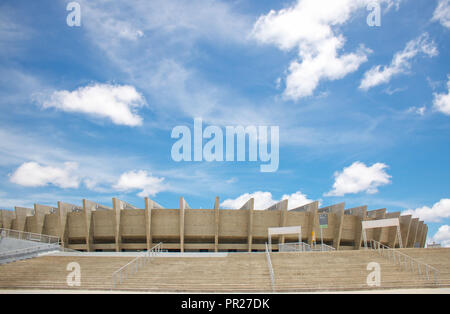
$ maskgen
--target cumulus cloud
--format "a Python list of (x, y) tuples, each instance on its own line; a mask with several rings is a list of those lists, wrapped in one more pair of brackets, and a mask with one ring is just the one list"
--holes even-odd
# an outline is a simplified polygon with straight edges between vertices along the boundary
[(85, 87), (81, 87), (73, 91), (62, 90), (54, 92), (50, 95), (36, 98), (43, 108), (55, 108), (67, 112), (83, 113), (96, 118), (108, 118), (114, 123), (119, 125), (134, 126), (142, 125), (142, 119), (136, 112), (137, 108), (144, 106), (146, 103), (144, 98), (133, 86), (125, 85), (94, 84)]
[(435, 21), (439, 21), (444, 27), (449, 28), (450, 28), (450, 0), (439, 0), (438, 5), (435, 10), (433, 16), (432, 20)]
[(391, 176), (385, 171), (388, 166), (382, 163), (376, 163), (369, 167), (359, 161), (352, 164), (351, 166), (344, 168), (342, 172), (334, 172), (335, 181), (332, 190), (323, 196), (343, 196), (347, 194), (354, 194), (362, 192), (365, 192), (369, 194), (374, 194), (378, 192), (378, 187), (389, 184)]
[(246, 202), (252, 198), (254, 198), (254, 208), (257, 210), (263, 210), (283, 200), (288, 199), (288, 209), (296, 208), (309, 203), (313, 202), (313, 200), (308, 199), (307, 196), (299, 191), (290, 195), (283, 195), (281, 200), (277, 200), (273, 199), (272, 193), (267, 192), (258, 191), (250, 194), (246, 193), (234, 199), (228, 199), (222, 202), (220, 205), (222, 208), (237, 209), (241, 208)]
[(75, 173), (78, 167), (78, 163), (68, 162), (64, 163), (63, 167), (44, 166), (34, 162), (25, 162), (10, 176), (10, 182), (23, 186), (30, 187), (39, 187), (51, 184), (63, 188), (78, 188), (81, 179)]
[(442, 225), (437, 232), (432, 238), (432, 240), (433, 242), (441, 244), (442, 247), (450, 247), (450, 226), (448, 225)]
[(112, 187), (119, 191), (124, 191), (126, 192), (134, 190), (143, 190), (136, 195), (141, 197), (154, 196), (158, 193), (165, 190), (167, 188), (163, 182), (165, 178), (160, 178), (152, 176), (151, 174), (143, 170), (138, 171), (131, 171), (124, 173), (120, 176), (119, 181)]
[(450, 75), (448, 76), (447, 89), (448, 89), (447, 93), (440, 93), (442, 94), (436, 93), (434, 94), (433, 107), (438, 111), (445, 114), (446, 115), (450, 115)]
[(365, 73), (360, 85), (359, 88), (363, 90), (367, 90), (378, 85), (387, 83), (395, 76), (406, 73), (410, 70), (411, 66), (410, 61), (420, 53), (424, 54), (429, 57), (434, 57), (439, 53), (434, 42), (429, 40), (429, 34), (425, 33), (415, 39), (410, 41), (403, 50), (395, 54), (390, 65), (383, 67), (379, 65), (373, 67)]
[[(335, 80), (340, 79), (357, 70), (361, 64), (367, 61), (367, 56), (371, 51), (362, 45), (355, 52), (344, 54), (338, 52), (343, 49), (346, 39), (342, 34), (338, 34), (336, 28), (348, 22), (354, 13), (361, 9), (365, 9), (373, 0), (298, 0), (293, 6), (277, 11), (271, 10), (268, 14), (260, 17), (255, 24), (251, 36), (261, 43), (272, 44), (282, 50), (289, 51), (295, 48), (298, 52), (298, 59), (291, 62), (286, 80), (286, 87), (284, 94), (287, 98), (295, 100), (312, 95), (319, 83), (324, 80)], [(400, 1), (392, 0), (380, 0), (390, 7)]]
[(426, 222), (439, 222), (445, 219), (450, 217), (450, 199), (442, 199), (431, 207), (425, 206), (415, 209), (408, 209), (401, 214), (405, 215), (411, 215), (422, 220)]

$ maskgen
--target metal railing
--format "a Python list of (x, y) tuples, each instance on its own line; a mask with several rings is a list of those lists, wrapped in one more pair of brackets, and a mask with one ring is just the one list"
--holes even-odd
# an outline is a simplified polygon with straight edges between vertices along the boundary
[(384, 245), (379, 242), (374, 240), (370, 240), (370, 249), (377, 251), (380, 255), (387, 258), (396, 265), (399, 265), (402, 270), (409, 271), (413, 273), (417, 273), (420, 277), (426, 278), (428, 280), (434, 280), (434, 283), (437, 284), (440, 277), (440, 271), (434, 267), (427, 264), (419, 261), (397, 250)]
[(47, 235), (21, 231), (8, 229), (0, 228), (0, 236), (3, 238), (11, 238), (23, 240), (53, 244), (60, 244), (60, 239), (58, 238), (60, 237)]
[(161, 251), (162, 243), (159, 243), (148, 251), (143, 252), (142, 254), (138, 256), (128, 263), (120, 268), (112, 274), (111, 290), (115, 288), (117, 284), (121, 284), (124, 281), (128, 279), (128, 277), (136, 273), (141, 269), (149, 262), (152, 257), (156, 257)]
[(326, 252), (334, 251), (337, 250), (333, 247), (326, 244), (319, 244), (313, 243), (315, 244), (311, 245), (311, 251), (315, 251)]
[(279, 250), (279, 252), (303, 252), (310, 251), (310, 245), (306, 243), (302, 242), (293, 242), (295, 243), (290, 243), (278, 244)]
[(21, 257), (36, 253), (44, 252), (54, 250), (59, 250), (60, 248), (59, 244), (44, 244), (42, 245), (25, 248), (13, 250), (2, 252), (0, 254), (0, 263), (3, 261), (7, 260), (14, 261)]
[(267, 243), (265, 243), (265, 251), (268, 265), (271, 282), (272, 289), (273, 293), (275, 288), (275, 284), (274, 273), (273, 268), (270, 255), (269, 248)]
[(293, 243), (289, 243), (279, 244), (279, 252), (306, 252), (315, 251), (326, 252), (335, 251), (335, 248), (325, 244), (316, 244), (310, 245), (306, 243), (302, 242), (297, 242)]

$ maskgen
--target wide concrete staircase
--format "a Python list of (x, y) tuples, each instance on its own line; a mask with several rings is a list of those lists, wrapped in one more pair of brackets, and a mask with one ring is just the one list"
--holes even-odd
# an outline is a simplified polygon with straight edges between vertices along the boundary
[(416, 260), (434, 267), (440, 271), (440, 275), (438, 279), (438, 285), (443, 286), (450, 287), (450, 248), (440, 248), (420, 249), (410, 248), (408, 249), (400, 249), (401, 252), (410, 256)]
[(155, 258), (143, 269), (123, 283), (117, 286), (118, 289), (125, 290), (166, 291), (181, 292), (254, 292), (271, 291), (271, 281), (265, 255), (261, 253), (231, 253), (226, 257), (159, 257)]
[[(362, 250), (358, 251), (338, 251), (330, 253), (313, 252), (307, 253), (284, 253), (272, 254), (272, 263), (274, 268), (275, 278), (275, 291), (293, 292), (351, 290), (410, 288), (443, 287), (442, 283), (437, 285), (432, 281), (419, 276), (418, 274), (407, 271), (403, 271), (399, 266), (392, 263), (386, 258), (379, 255), (374, 251), (369, 251)], [(367, 277), (371, 271), (366, 268), (370, 262), (375, 262), (380, 265), (381, 275), (380, 287), (369, 287), (367, 284)], [(450, 259), (445, 262), (449, 265)]]
[[(294, 292), (375, 289), (368, 286), (366, 280), (370, 271), (366, 269), (369, 262), (378, 262), (381, 268), (381, 289), (396, 288), (450, 287), (450, 249), (407, 249), (406, 254), (419, 259), (441, 270), (441, 280), (436, 284), (408, 271), (403, 271), (398, 265), (394, 265), (386, 258), (373, 251), (351, 251), (292, 253), (272, 253), (271, 257), (275, 276), (274, 292)], [(116, 290), (179, 292), (273, 292), (265, 253), (231, 253), (224, 257), (154, 257), (140, 270), (116, 286)], [(0, 266), (0, 288), (21, 289), (27, 288), (46, 289), (76, 289), (107, 290), (111, 289), (112, 273), (131, 261), (132, 257), (73, 256), (60, 256), (50, 255)], [(68, 287), (66, 280), (69, 272), (66, 268), (70, 262), (79, 262), (81, 269), (81, 287)]]
[[(28, 260), (19, 261), (0, 266), (0, 288), (15, 289), (64, 289), (105, 290), (110, 289), (111, 285), (111, 274), (116, 270), (133, 259), (132, 257), (115, 257), (57, 256), (47, 255)], [(81, 272), (81, 287), (69, 287), (67, 283), (67, 277), (70, 272), (66, 269), (68, 264), (74, 262), (79, 263)]]

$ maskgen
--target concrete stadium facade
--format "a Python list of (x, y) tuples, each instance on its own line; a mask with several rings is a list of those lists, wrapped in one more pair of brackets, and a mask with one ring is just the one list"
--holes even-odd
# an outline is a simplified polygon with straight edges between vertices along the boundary
[[(363, 246), (362, 221), (399, 218), (403, 247), (425, 247), (428, 228), (424, 222), (409, 215), (401, 216), (400, 212), (388, 213), (383, 209), (367, 211), (367, 206), (345, 209), (345, 202), (320, 209), (318, 201), (288, 211), (288, 200), (283, 201), (263, 210), (254, 208), (254, 199), (251, 199), (239, 209), (219, 209), (219, 198), (215, 199), (214, 209), (191, 209), (182, 196), (179, 209), (166, 209), (149, 198), (145, 198), (145, 209), (140, 209), (116, 198), (112, 198), (112, 207), (107, 207), (88, 200), (83, 200), (82, 207), (61, 202), (55, 207), (36, 204), (32, 208), (15, 207), (15, 211), (0, 210), (0, 228), (50, 235), (60, 237), (62, 246), (71, 249), (85, 251), (129, 251), (146, 250), (161, 242), (163, 249), (171, 251), (247, 252), (264, 251), (268, 236), (268, 228), (277, 227), (301, 226), (303, 242), (311, 244), (315, 239), (318, 243), (323, 242), (339, 250), (359, 249)], [(390, 247), (399, 247), (396, 227), (385, 227), (367, 230), (367, 240), (373, 239)], [(276, 236), (272, 239), (273, 251), (278, 249), (277, 243), (298, 242), (298, 234)], [(326, 215), (328, 219), (328, 227), (320, 230), (319, 215)]]

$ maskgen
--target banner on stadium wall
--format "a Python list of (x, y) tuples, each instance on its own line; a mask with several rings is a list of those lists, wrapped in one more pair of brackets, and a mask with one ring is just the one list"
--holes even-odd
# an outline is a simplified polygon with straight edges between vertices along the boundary
[(397, 218), (393, 218), (391, 219), (386, 219), (367, 221), (363, 221), (362, 224), (362, 228), (365, 229), (377, 228), (388, 227), (398, 227), (400, 226), (399, 219)]
[(319, 214), (319, 222), (320, 228), (328, 228), (328, 214)]
[(286, 227), (272, 228), (268, 228), (268, 230), (269, 236), (273, 235), (277, 235), (296, 234), (301, 234), (301, 227), (299, 226), (296, 226), (292, 227)]

